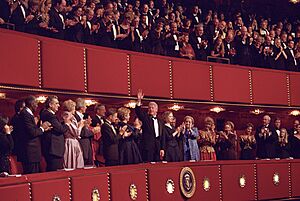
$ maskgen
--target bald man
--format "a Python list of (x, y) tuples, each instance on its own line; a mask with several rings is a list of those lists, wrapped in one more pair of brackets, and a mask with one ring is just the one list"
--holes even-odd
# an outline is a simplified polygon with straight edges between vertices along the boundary
[(276, 158), (276, 147), (278, 143), (278, 136), (273, 126), (270, 125), (271, 119), (272, 118), (268, 115), (265, 115), (263, 118), (263, 125), (259, 126), (256, 131), (255, 137), (257, 142), (257, 158), (261, 159), (272, 158)]
[(135, 109), (135, 111), (138, 117), (142, 122), (142, 128), (143, 134), (142, 132), (141, 147), (142, 147), (141, 154), (144, 162), (155, 162), (163, 159), (165, 152), (164, 154), (164, 149), (165, 143), (163, 139), (162, 134), (163, 122), (159, 119), (157, 117), (158, 107), (157, 103), (151, 101), (148, 105), (148, 111), (147, 113), (141, 110), (141, 102), (144, 96), (142, 90), (139, 90), (137, 96), (138, 102), (137, 100), (137, 105)]

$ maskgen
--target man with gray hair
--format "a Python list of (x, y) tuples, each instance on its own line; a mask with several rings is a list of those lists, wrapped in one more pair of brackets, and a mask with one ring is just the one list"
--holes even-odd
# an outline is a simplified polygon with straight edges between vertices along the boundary
[(90, 131), (87, 125), (85, 120), (83, 120), (83, 118), (87, 108), (86, 105), (85, 100), (82, 98), (77, 98), (76, 101), (76, 110), (75, 115), (74, 115), (77, 121), (77, 122), (84, 121), (84, 127), (82, 128), (79, 141), (81, 145), (83, 153), (84, 163), (85, 166), (92, 166), (93, 164), (92, 150), (91, 143), (92, 139), (94, 136), (93, 132)]
[(272, 158), (276, 158), (276, 148), (278, 141), (278, 136), (276, 132), (274, 127), (270, 125), (271, 119), (272, 118), (268, 115), (265, 115), (263, 118), (263, 125), (259, 126), (256, 131), (255, 137), (257, 142), (257, 158), (261, 159)]
[(162, 136), (163, 122), (157, 118), (158, 107), (157, 103), (153, 102), (148, 103), (148, 113), (142, 111), (141, 106), (141, 102), (144, 96), (142, 90), (138, 90), (137, 97), (137, 105), (135, 109), (135, 111), (138, 117), (142, 122), (142, 128), (143, 132), (141, 141), (142, 153), (141, 152), (142, 156), (144, 162), (149, 162), (162, 160), (165, 154), (164, 149), (165, 143)]

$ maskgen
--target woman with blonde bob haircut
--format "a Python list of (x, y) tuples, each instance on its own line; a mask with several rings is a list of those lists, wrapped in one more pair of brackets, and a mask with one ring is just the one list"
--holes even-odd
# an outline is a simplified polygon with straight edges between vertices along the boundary
[(123, 136), (123, 139), (120, 140), (119, 145), (119, 153), (120, 163), (121, 165), (130, 164), (134, 164), (141, 163), (142, 159), (140, 154), (139, 149), (135, 141), (138, 137), (139, 136), (133, 126), (128, 123), (130, 119), (130, 111), (128, 108), (122, 107), (117, 110), (119, 121), (120, 119), (119, 125), (120, 129), (124, 129), (128, 132), (132, 134), (128, 136), (127, 137)]
[(214, 147), (214, 146), (216, 143), (216, 136), (214, 120), (210, 117), (206, 117), (204, 121), (205, 127), (204, 129), (200, 131), (200, 134), (198, 142), (199, 143), (201, 160), (210, 160), (215, 161), (216, 159), (216, 153)]
[(65, 123), (68, 127), (68, 131), (64, 134), (65, 140), (64, 164), (64, 168), (76, 169), (77, 168), (82, 168), (84, 167), (84, 163), (82, 150), (80, 144), (78, 140), (80, 137), (81, 129), (82, 129), (84, 125), (83, 121), (77, 122), (77, 121), (74, 115), (75, 113), (75, 109), (76, 105), (74, 101), (70, 100), (66, 100), (63, 104), (64, 111), (62, 115), (63, 118)]

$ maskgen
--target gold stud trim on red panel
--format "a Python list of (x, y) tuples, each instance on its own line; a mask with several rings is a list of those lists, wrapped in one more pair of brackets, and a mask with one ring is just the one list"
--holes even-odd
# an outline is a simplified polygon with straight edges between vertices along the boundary
[(69, 176), (68, 180), (69, 188), (69, 195), (71, 201), (72, 199), (72, 186), (71, 179)]
[(213, 74), (213, 66), (211, 65), (209, 66), (209, 70), (210, 84), (210, 99), (213, 103), (214, 99), (214, 89)]
[(131, 72), (130, 59), (130, 55), (127, 55), (127, 78), (128, 86), (127, 84), (128, 88), (128, 96), (131, 96)]
[(168, 63), (169, 69), (169, 78), (170, 92), (170, 98), (173, 99), (173, 69), (172, 62), (173, 61), (169, 60), (169, 65)]
[(252, 75), (252, 71), (250, 70), (248, 71), (249, 81), (249, 91), (250, 103), (252, 106), (253, 102), (253, 84)]
[(42, 88), (42, 72), (41, 57), (41, 41), (39, 41), (37, 42), (38, 50), (38, 76), (39, 88)]
[(255, 200), (258, 200), (258, 196), (257, 183), (257, 166), (258, 165), (254, 164), (254, 183), (255, 193), (254, 197), (255, 195)]
[(148, 178), (149, 180), (148, 175), (148, 171), (149, 170), (145, 169), (145, 174), (146, 188), (146, 193), (147, 201), (149, 201), (149, 185)]
[(108, 200), (110, 201), (111, 199), (111, 190), (110, 177), (110, 173), (107, 173), (108, 189)]
[(292, 176), (291, 167), (291, 163), (289, 163), (289, 173), (288, 177), (289, 185), (289, 198), (292, 198), (292, 179), (291, 174)]
[(224, 200), (223, 199), (222, 188), (222, 178), (221, 165), (218, 165), (218, 170), (219, 184), (219, 191), (220, 201)]
[(87, 75), (87, 52), (86, 48), (83, 48), (83, 59), (84, 75), (84, 92), (87, 93), (88, 91)]
[(290, 76), (288, 73), (286, 77), (287, 85), (287, 92), (288, 106), (291, 106), (291, 101), (290, 86)]

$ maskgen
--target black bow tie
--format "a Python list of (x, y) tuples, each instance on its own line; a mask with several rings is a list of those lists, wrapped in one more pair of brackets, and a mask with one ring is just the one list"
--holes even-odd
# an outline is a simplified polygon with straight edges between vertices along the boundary
[(157, 119), (157, 117), (152, 116), (151, 118), (153, 119)]

